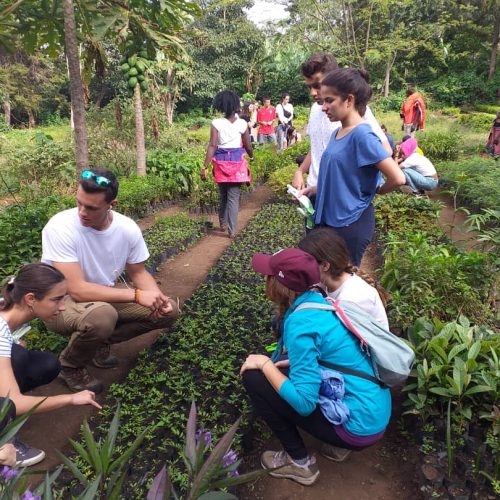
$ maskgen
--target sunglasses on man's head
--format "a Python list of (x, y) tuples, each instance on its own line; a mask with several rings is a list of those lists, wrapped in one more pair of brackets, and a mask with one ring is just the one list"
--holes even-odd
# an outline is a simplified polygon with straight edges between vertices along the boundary
[(111, 180), (103, 176), (98, 175), (93, 172), (90, 170), (84, 170), (81, 175), (82, 180), (94, 180), (95, 183), (99, 186), (103, 187), (107, 186), (111, 184)]

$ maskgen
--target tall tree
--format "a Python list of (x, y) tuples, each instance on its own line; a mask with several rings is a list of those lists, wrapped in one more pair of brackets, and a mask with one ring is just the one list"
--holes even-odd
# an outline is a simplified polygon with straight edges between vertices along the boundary
[(80, 70), (80, 63), (73, 0), (63, 0), (65, 45), (70, 81), (71, 104), (72, 108), (72, 116), (74, 125), (75, 147), (75, 155), (77, 171), (79, 173), (89, 167), (89, 163), (86, 126), (85, 117), (85, 103), (83, 87)]

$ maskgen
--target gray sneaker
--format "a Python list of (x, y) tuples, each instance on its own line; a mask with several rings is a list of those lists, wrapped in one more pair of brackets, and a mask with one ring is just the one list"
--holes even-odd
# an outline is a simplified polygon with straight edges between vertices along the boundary
[(308, 461), (305, 465), (296, 464), (290, 456), (283, 450), (279, 451), (265, 451), (261, 457), (261, 464), (263, 468), (270, 469), (280, 467), (278, 470), (270, 472), (269, 474), (274, 477), (291, 479), (303, 485), (308, 486), (314, 484), (319, 476), (319, 470), (314, 456), (310, 457)]
[(321, 449), (321, 454), (326, 458), (333, 461), (338, 462), (342, 462), (347, 459), (350, 454), (352, 450), (334, 446), (323, 442)]
[(34, 465), (42, 461), (45, 457), (45, 453), (44, 451), (30, 446), (20, 440), (15, 436), (11, 442), (14, 446), (16, 450), (16, 467), (26, 467)]

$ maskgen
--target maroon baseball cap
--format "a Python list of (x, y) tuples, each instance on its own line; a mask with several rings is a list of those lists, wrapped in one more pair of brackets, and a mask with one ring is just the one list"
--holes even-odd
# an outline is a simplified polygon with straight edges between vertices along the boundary
[(259, 253), (254, 255), (252, 259), (252, 266), (255, 271), (266, 276), (273, 276), (284, 286), (294, 291), (303, 292), (320, 281), (320, 272), (318, 264), (315, 258), (311, 255), (297, 248), (286, 248), (272, 255)]

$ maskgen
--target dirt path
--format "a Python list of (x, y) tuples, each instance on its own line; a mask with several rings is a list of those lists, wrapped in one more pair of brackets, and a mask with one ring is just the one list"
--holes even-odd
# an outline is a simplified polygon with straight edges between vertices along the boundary
[[(162, 289), (168, 296), (178, 296), (183, 303), (204, 280), (207, 274), (231, 242), (227, 236), (213, 231), (203, 238), (194, 246), (163, 264), (156, 275)], [(48, 413), (33, 415), (19, 433), (19, 437), (31, 445), (44, 450), (47, 456), (45, 460), (37, 466), (37, 470), (48, 470), (60, 463), (55, 450), (67, 452), (71, 449), (67, 439), (77, 437), (83, 420), (96, 412), (90, 407), (76, 407), (72, 406)], [(120, 366), (112, 370), (105, 370), (91, 367), (90, 372), (104, 382), (105, 390), (97, 399), (101, 404), (104, 400), (107, 389), (112, 383), (122, 381), (135, 364), (139, 352), (149, 347), (159, 335), (159, 331), (153, 331), (127, 342), (113, 346), (113, 351), (120, 359)], [(238, 221), (240, 231), (271, 196), (270, 190), (265, 186), (260, 186), (243, 199)], [(68, 392), (66, 386), (57, 378), (50, 384), (33, 391), (33, 394), (49, 396)], [(142, 228), (148, 227), (155, 220), (153, 215), (140, 223)], [(155, 215), (163, 215), (177, 211), (177, 207), (169, 207)], [(215, 221), (217, 217), (213, 215), (208, 217)]]
[(453, 200), (450, 196), (442, 193), (438, 190), (429, 193), (429, 198), (434, 201), (438, 201), (442, 203), (443, 207), (440, 213), (439, 219), (439, 223), (448, 236), (459, 246), (471, 250), (474, 246), (476, 240), (474, 232), (467, 232), (465, 227), (466, 223), (467, 215), (462, 211), (454, 209)]

